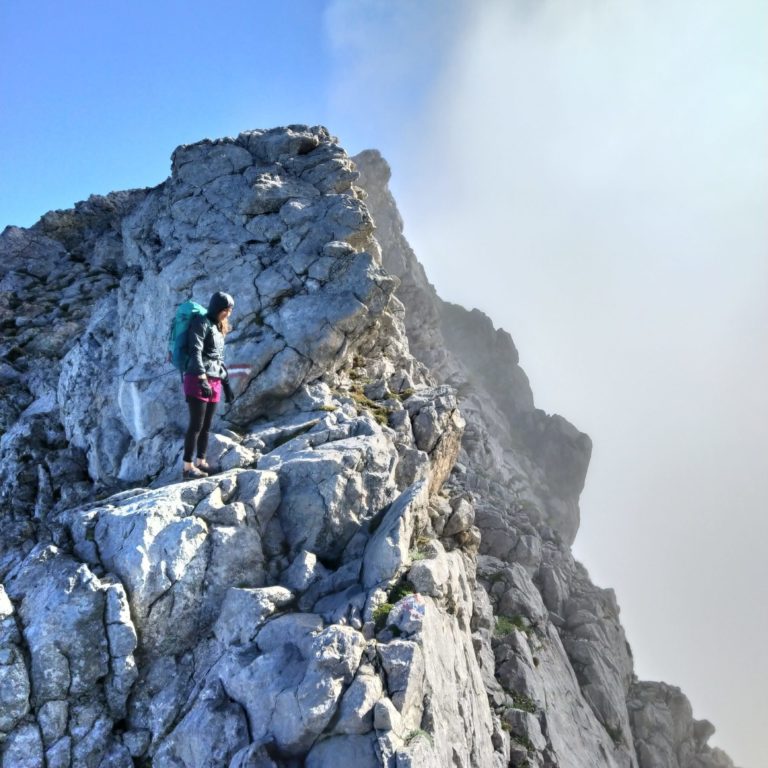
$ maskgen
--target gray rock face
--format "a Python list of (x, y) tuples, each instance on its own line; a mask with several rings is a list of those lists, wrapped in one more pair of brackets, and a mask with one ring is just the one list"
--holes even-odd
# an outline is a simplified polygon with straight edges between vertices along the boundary
[(141, 627), (142, 644), (146, 650), (184, 651), (197, 641), (201, 627), (208, 627), (220, 608), (228, 586), (235, 583), (254, 587), (263, 586), (265, 579), (262, 537), (280, 502), (278, 480), (274, 474), (249, 471), (173, 486), (121, 500), (116, 504), (63, 515), (59, 518), (70, 531), (75, 541), (75, 552), (96, 568), (116, 575), (125, 586), (133, 618)]
[(4, 588), (0, 587), (0, 732), (11, 732), (28, 712), (30, 707), (29, 702), (31, 690), (29, 677), (21, 646), (21, 637), (14, 613), (14, 608)]
[(276, 452), (263, 458), (259, 465), (268, 468), (280, 468), (282, 500), (281, 524), (292, 553), (299, 553), (308, 549), (322, 560), (337, 560), (367, 517), (363, 514), (358, 517), (349, 514), (350, 509), (378, 510), (391, 501), (395, 493), (394, 470), (397, 460), (397, 450), (381, 433), (351, 437), (292, 452), (288, 461)]
[[(94, 307), (117, 292), (124, 263), (120, 232), (122, 220), (147, 193), (136, 191), (91, 198), (71, 211), (47, 213), (30, 231), (9, 226), (0, 236), (0, 315), (4, 327), (0, 350), (3, 361), (0, 372), (5, 394), (0, 412), (2, 435), (0, 446), (0, 488), (4, 510), (4, 535), (0, 544), (0, 579), (36, 535), (29, 519), (30, 509), (39, 517), (56, 501), (68, 506), (88, 497), (92, 487), (83, 452), (67, 440), (56, 398), (63, 355), (84, 332)], [(103, 341), (114, 336), (114, 322), (104, 329)], [(104, 404), (106, 394), (100, 390), (91, 406)]]
[[(122, 751), (111, 724), (125, 715), (128, 694), (137, 676), (135, 660), (136, 636), (128, 614), (122, 610), (125, 595), (121, 585), (97, 577), (90, 569), (55, 547), (37, 545), (7, 581), (8, 596), (18, 604), (19, 633), (11, 632), (11, 639), (24, 648), (29, 659), (29, 667), (15, 677), (6, 678), (9, 705), (4, 722), (11, 724), (2, 730), (9, 734), (2, 765), (42, 765), (44, 749), (49, 762), (69, 765), (70, 756), (89, 756), (89, 762), (96, 762), (106, 755)], [(19, 715), (29, 717), (34, 712), (34, 722), (20, 721)], [(22, 700), (25, 694), (29, 697), (27, 707)]]
[(710, 747), (706, 743), (715, 730), (712, 724), (704, 720), (694, 720), (690, 703), (680, 689), (663, 683), (647, 682), (636, 682), (631, 688), (628, 704), (640, 768), (667, 764), (671, 768), (697, 767), (706, 768), (733, 768), (733, 762), (722, 750)]
[[(589, 439), (563, 419), (538, 412), (511, 338), (483, 315), (440, 302), (402, 235), (402, 221), (385, 185), (390, 171), (377, 152), (365, 152), (353, 162), (323, 127), (293, 126), (177, 148), (170, 178), (158, 187), (91, 198), (73, 209), (46, 214), (32, 229), (7, 228), (0, 236), (0, 380), (7, 395), (0, 406), (0, 767), (59, 768), (287, 768), (353, 765), (359, 768), (503, 768), (507, 766), (728, 768), (728, 757), (707, 746), (712, 725), (695, 720), (677, 689), (636, 682), (613, 592), (596, 588), (567, 548), (578, 528), (578, 501), (589, 457)], [(237, 300), (226, 350), (237, 398), (219, 411), (208, 453), (223, 472), (201, 480), (177, 483), (185, 410), (174, 371), (162, 367), (168, 324), (178, 302), (224, 289)]]
[(579, 527), (578, 497), (582, 490), (591, 452), (591, 440), (559, 416), (549, 416), (535, 408), (528, 380), (520, 366), (518, 353), (508, 332), (494, 329), (490, 319), (475, 308), (470, 312), (461, 307), (440, 300), (403, 235), (403, 223), (387, 186), (391, 170), (377, 151), (367, 150), (354, 158), (361, 175), (360, 183), (367, 192), (366, 201), (376, 223), (376, 235), (382, 247), (382, 264), (402, 281), (396, 293), (406, 306), (406, 328), (413, 354), (428, 365), (439, 380), (451, 384), (460, 394), (461, 411), (470, 426), (464, 434), (462, 463), (467, 469), (466, 486), (484, 495), (497, 489), (505, 502), (521, 499), (534, 503), (545, 521), (571, 544)]
[(368, 542), (364, 553), (362, 580), (364, 586), (371, 588), (381, 585), (385, 586), (394, 581), (401, 567), (409, 558), (409, 549), (415, 533), (419, 528), (424, 526), (427, 510), (428, 496), (426, 484), (422, 482), (406, 490), (390, 507), (378, 528)]

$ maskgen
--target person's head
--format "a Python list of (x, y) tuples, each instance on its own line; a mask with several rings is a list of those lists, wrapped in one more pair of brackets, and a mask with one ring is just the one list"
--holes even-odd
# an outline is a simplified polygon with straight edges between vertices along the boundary
[(234, 305), (234, 301), (231, 295), (223, 292), (215, 292), (210, 300), (207, 313), (210, 320), (216, 324), (222, 333), (227, 333), (229, 329), (228, 319), (232, 311)]

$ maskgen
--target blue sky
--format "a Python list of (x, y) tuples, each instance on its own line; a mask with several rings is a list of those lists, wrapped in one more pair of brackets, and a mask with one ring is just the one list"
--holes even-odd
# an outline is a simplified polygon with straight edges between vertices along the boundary
[(210, 136), (232, 135), (245, 128), (297, 122), (319, 121), (328, 116), (326, 84), (332, 68), (323, 26), (323, 3), (199, 2), (22, 2), (11, 0), (0, 5), (0, 140), (2, 144), (0, 223), (28, 225), (49, 208), (68, 207), (90, 193), (157, 184), (168, 175), (170, 154), (175, 146)]
[[(348, 3), (301, 0), (274, 2), (255, 0), (127, 2), (5, 0), (0, 7), (0, 225), (30, 226), (46, 210), (68, 207), (91, 194), (157, 184), (168, 175), (170, 154), (176, 146), (209, 137), (235, 135), (243, 130), (295, 123), (324, 124), (353, 152), (375, 144), (385, 152), (398, 143), (410, 119), (423, 108), (424, 96), (447, 53), (445, 29), (457, 29), (459, 4), (441, 18), (437, 0)], [(380, 22), (387, 32), (379, 39), (358, 39), (360, 15), (364, 15), (366, 30)], [(380, 99), (357, 104), (354, 98), (372, 76)], [(375, 62), (365, 55), (374, 48)]]
[(764, 433), (768, 418), (768, 62), (768, 7), (763, 0), (380, 0), (169, 2), (28, 2), (0, 2), (0, 224), (30, 225), (49, 209), (69, 207), (90, 194), (158, 184), (168, 176), (172, 149), (183, 143), (295, 122), (327, 125), (350, 153), (378, 147), (393, 166), (392, 184), (412, 246), (443, 298), (483, 310), (514, 337), (539, 407), (562, 414), (592, 437), (595, 448), (582, 504), (582, 526), (574, 548), (599, 585), (615, 587), (640, 677), (679, 684), (692, 700), (695, 716), (712, 719), (718, 730), (715, 739), (744, 768), (763, 765), (761, 734), (768, 708), (757, 680), (768, 680), (767, 614), (768, 464)]

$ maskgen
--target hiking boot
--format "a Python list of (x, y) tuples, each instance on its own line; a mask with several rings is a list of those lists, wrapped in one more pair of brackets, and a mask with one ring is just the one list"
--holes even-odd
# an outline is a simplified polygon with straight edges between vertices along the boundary
[(191, 469), (184, 469), (182, 474), (183, 480), (191, 480), (204, 478), (208, 476), (208, 472), (194, 465)]
[(222, 471), (220, 466), (214, 465), (210, 465), (206, 462), (201, 465), (196, 465), (196, 468), (204, 472), (208, 475), (212, 475), (217, 474)]

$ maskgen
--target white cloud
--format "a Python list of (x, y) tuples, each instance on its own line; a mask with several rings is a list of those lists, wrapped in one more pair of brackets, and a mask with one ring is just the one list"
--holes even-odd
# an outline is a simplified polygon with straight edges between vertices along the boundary
[[(339, 64), (354, 59), (357, 75), (345, 75), (339, 91), (362, 116), (379, 116), (366, 127), (371, 145), (377, 143), (393, 165), (393, 183), (409, 237), (442, 297), (481, 308), (514, 336), (540, 408), (562, 413), (592, 436), (596, 448), (582, 504), (583, 526), (575, 547), (600, 583), (616, 587), (640, 675), (679, 684), (691, 697), (696, 715), (714, 720), (720, 742), (740, 765), (758, 765), (760, 731), (768, 711), (754, 680), (768, 677), (764, 644), (768, 579), (763, 543), (768, 537), (768, 458), (763, 437), (768, 418), (768, 175), (768, 66), (765, 36), (768, 6), (756, 0), (725, 4), (711, 0), (558, 0), (503, 2), (441, 3), (440, 36), (434, 39), (434, 4), (397, 4), (389, 15), (380, 3), (376, 17), (365, 16), (369, 3), (336, 2), (340, 18), (349, 18)], [(438, 63), (415, 94), (404, 85), (407, 70), (419, 71), (430, 40)], [(390, 76), (380, 72), (395, 50), (398, 63)]]

